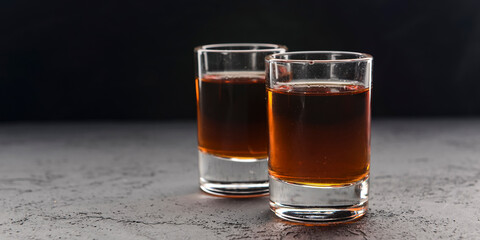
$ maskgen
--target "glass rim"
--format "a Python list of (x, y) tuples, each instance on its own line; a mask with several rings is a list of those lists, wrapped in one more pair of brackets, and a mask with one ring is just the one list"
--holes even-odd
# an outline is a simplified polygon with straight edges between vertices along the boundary
[[(229, 53), (245, 53), (266, 52), (270, 52), (281, 49), (286, 51), (287, 47), (284, 45), (265, 43), (222, 43), (220, 44), (210, 44), (198, 46), (194, 48), (195, 53), (196, 52), (206, 52)], [(266, 47), (263, 49), (212, 49), (215, 48), (220, 48), (222, 47)]]
[[(265, 60), (268, 62), (293, 63), (301, 63), (303, 64), (308, 63), (312, 64), (317, 63), (337, 63), (358, 62), (369, 61), (373, 60), (373, 56), (369, 54), (365, 53), (346, 51), (295, 51), (293, 52), (277, 53), (266, 56)], [(335, 59), (313, 59), (309, 60), (305, 59), (288, 59), (276, 58), (280, 56), (296, 55), (299, 54), (349, 54), (351, 55), (360, 56), (360, 58)]]

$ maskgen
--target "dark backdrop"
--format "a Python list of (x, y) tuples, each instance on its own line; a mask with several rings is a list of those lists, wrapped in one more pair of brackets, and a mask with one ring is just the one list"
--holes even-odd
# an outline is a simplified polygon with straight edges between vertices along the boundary
[(373, 116), (480, 116), (480, 4), (479, 0), (431, 1), (406, 0), (386, 1), (335, 0), (327, 1), (130, 1), (5, 1), (0, 2), (0, 121), (33, 120), (155, 119), (195, 118), (193, 47), (201, 44), (233, 42), (260, 42), (286, 44), (292, 50), (343, 50), (367, 52), (374, 55)]

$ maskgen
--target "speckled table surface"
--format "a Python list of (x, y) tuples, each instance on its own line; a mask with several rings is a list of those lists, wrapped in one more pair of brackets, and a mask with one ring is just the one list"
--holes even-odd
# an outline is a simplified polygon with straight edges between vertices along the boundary
[(131, 123), (0, 124), (0, 201), (2, 208), (0, 212), (0, 239), (251, 239), (480, 239), (480, 119), (448, 119), (406, 120), (378, 120), (373, 122), (372, 137), (372, 163), (370, 209), (365, 218), (351, 224), (326, 227), (310, 227), (291, 224), (275, 217), (268, 208), (268, 198), (240, 199), (224, 199), (203, 194), (198, 188), (195, 122)]

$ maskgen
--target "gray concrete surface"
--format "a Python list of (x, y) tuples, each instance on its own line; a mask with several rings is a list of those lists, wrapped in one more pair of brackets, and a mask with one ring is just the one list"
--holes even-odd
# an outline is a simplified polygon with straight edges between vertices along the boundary
[(197, 187), (197, 173), (195, 127), (194, 122), (148, 123), (47, 124), (4, 124), (0, 126), (0, 239), (296, 239), (480, 239), (480, 119), (444, 120), (380, 120), (373, 123), (370, 213), (356, 223), (327, 227), (311, 227), (292, 224), (278, 219), (268, 209), (266, 197), (251, 199), (225, 199), (204, 195)]

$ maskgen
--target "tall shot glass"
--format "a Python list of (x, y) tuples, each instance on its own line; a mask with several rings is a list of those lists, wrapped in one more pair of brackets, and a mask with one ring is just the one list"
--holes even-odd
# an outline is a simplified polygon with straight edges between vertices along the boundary
[(266, 59), (267, 90), (268, 100), (269, 148), (270, 205), (273, 212), (283, 219), (300, 222), (323, 223), (348, 221), (362, 216), (366, 213), (368, 205), (370, 157), (370, 132), (371, 118), (370, 107), (371, 95), (372, 55), (349, 52), (313, 51), (311, 52), (290, 52), (270, 55)]
[(273, 44), (241, 44), (220, 44), (206, 45), (195, 48), (196, 62), (196, 86), (199, 160), (200, 188), (207, 193), (222, 196), (245, 197), (268, 194), (267, 153), (268, 141), (266, 111), (265, 73), (265, 57), (270, 54), (286, 52), (286, 47)]

